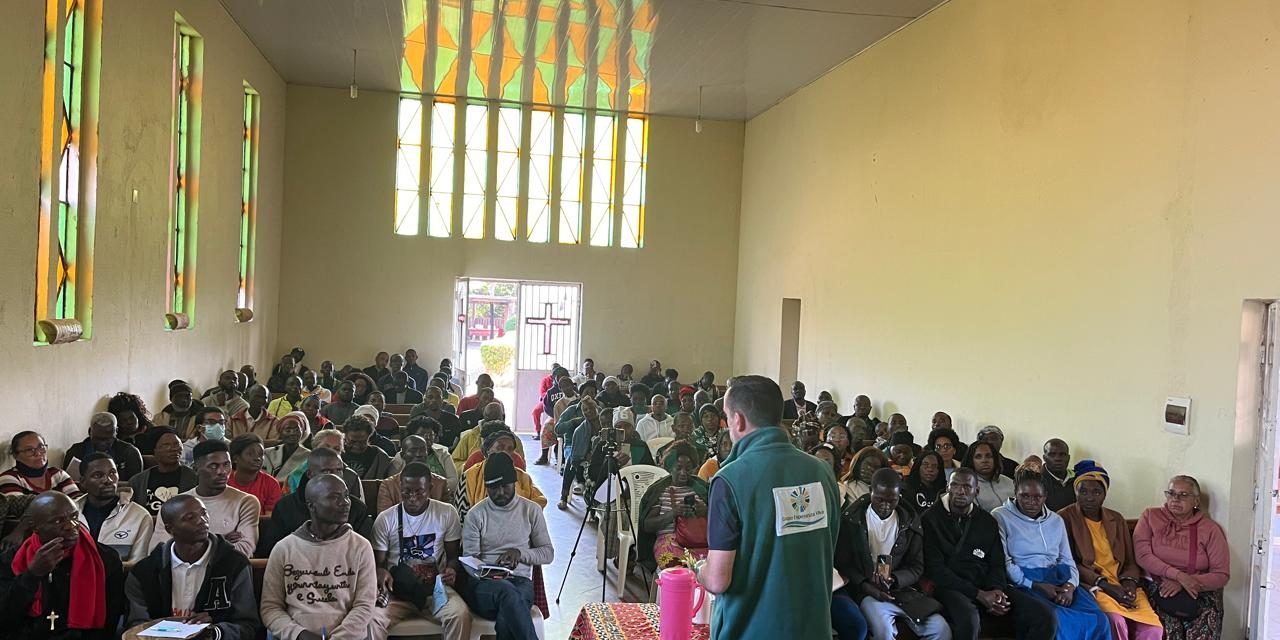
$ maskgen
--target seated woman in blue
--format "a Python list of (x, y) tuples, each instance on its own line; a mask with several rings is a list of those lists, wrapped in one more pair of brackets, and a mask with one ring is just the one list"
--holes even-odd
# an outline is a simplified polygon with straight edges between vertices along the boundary
[(991, 512), (998, 524), (1006, 552), (1006, 562), (1010, 587), (1024, 590), (1053, 604), (1058, 623), (1056, 636), (1057, 640), (1110, 640), (1110, 630), (1107, 619), (1090, 592), (1079, 585), (1079, 573), (1072, 555), (1064, 521), (1060, 516), (1045, 507), (1045, 483), (1039, 473), (1020, 467), (1015, 484), (1015, 496)]

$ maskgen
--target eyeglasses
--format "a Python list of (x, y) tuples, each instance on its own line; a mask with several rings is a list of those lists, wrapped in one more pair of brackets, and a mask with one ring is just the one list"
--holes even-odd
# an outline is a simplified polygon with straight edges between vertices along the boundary
[(1187, 492), (1176, 492), (1172, 490), (1167, 490), (1163, 492), (1167, 498), (1171, 499), (1186, 500), (1198, 496), (1195, 494)]
[(19, 455), (25, 455), (38, 452), (43, 453), (47, 452), (49, 448), (47, 444), (42, 443), (35, 446), (17, 450), (15, 453)]
[(944, 442), (934, 445), (935, 450), (952, 450), (956, 447), (949, 443)]

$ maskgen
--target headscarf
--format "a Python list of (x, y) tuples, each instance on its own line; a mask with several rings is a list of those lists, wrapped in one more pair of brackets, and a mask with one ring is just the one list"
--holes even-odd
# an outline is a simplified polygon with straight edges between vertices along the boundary
[(670, 473), (674, 474), (674, 469), (680, 455), (686, 455), (696, 464), (700, 457), (695, 449), (687, 441), (678, 441), (671, 444), (665, 452), (661, 461), (661, 466)]
[(287, 421), (294, 421), (298, 422), (301, 430), (301, 436), (299, 440), (300, 443), (306, 440), (310, 434), (310, 426), (306, 414), (300, 411), (292, 411), (281, 417), (277, 421), (276, 427), (278, 432), (282, 428)]
[(1075, 475), (1073, 483), (1077, 484), (1085, 480), (1091, 480), (1099, 482), (1103, 486), (1104, 492), (1109, 492), (1110, 480), (1109, 475), (1106, 470), (1091, 459), (1086, 459), (1078, 461), (1074, 466), (1074, 471)]
[(703, 416), (708, 412), (713, 413), (717, 416), (717, 425), (722, 417), (720, 412), (712, 403), (707, 403), (699, 407), (696, 413), (696, 421), (691, 438), (695, 445), (708, 452), (708, 455), (715, 456), (716, 441), (720, 434), (724, 432), (724, 427), (722, 426), (718, 429), (715, 435), (709, 435), (706, 433), (702, 423)]
[(353, 412), (352, 416), (362, 416), (367, 418), (375, 428), (375, 431), (380, 418), (380, 413), (374, 406), (367, 404), (362, 404)]

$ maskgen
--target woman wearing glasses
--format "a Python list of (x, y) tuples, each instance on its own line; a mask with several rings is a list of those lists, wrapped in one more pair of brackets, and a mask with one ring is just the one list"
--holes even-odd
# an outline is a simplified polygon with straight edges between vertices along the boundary
[(1145, 509), (1133, 534), (1137, 562), (1154, 580), (1148, 592), (1164, 628), (1166, 640), (1216, 640), (1221, 637), (1223, 614), (1222, 590), (1229, 580), (1229, 549), (1223, 529), (1200, 510), (1201, 489), (1196, 479), (1190, 476), (1173, 476), (1165, 493), (1164, 506)]
[(48, 446), (41, 435), (33, 431), (23, 431), (12, 437), (9, 452), (15, 461), (15, 466), (0, 474), (0, 495), (34, 495), (51, 490), (62, 492), (74, 498), (82, 493), (69, 474), (64, 470), (48, 465)]
[(930, 451), (936, 451), (942, 459), (942, 469), (945, 474), (947, 481), (955, 470), (960, 467), (960, 462), (967, 451), (963, 446), (958, 435), (953, 429), (946, 427), (941, 427), (932, 429), (927, 438), (925, 450)]

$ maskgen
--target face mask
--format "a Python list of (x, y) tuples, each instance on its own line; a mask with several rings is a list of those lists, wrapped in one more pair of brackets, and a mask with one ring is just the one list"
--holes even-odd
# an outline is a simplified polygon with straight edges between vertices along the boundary
[(209, 440), (225, 440), (225, 423), (207, 423), (204, 428), (205, 437)]

